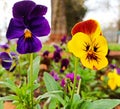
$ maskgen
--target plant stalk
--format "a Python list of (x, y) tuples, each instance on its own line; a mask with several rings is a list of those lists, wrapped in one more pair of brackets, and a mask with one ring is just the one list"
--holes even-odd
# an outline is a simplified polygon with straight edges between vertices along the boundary
[(30, 56), (30, 68), (29, 81), (31, 91), (30, 96), (30, 100), (31, 104), (30, 102), (31, 106), (30, 105), (31, 108), (32, 109), (33, 109), (33, 81), (32, 76), (33, 78), (33, 53), (31, 53)]
[(76, 82), (77, 74), (77, 70), (78, 60), (76, 56), (75, 58), (75, 66), (74, 77), (73, 88), (71, 96), (71, 102), (72, 104), (74, 94), (75, 92)]

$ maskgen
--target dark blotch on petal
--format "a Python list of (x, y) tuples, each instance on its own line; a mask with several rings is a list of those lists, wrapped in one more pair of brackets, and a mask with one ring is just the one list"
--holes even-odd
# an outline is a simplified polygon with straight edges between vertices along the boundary
[(17, 51), (21, 54), (31, 53), (38, 52), (42, 47), (42, 45), (39, 39), (38, 39), (34, 36), (30, 37), (32, 38), (27, 38), (25, 39), (23, 35), (22, 37), (20, 37), (17, 43)]

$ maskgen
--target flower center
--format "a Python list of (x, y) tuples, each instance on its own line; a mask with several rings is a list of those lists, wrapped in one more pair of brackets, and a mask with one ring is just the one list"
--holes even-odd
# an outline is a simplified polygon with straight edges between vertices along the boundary
[(30, 30), (29, 29), (25, 29), (24, 32), (24, 37), (27, 38), (31, 38), (32, 36), (32, 34)]
[(87, 59), (90, 60), (96, 60), (97, 62), (98, 57), (96, 55), (94, 51), (90, 50), (89, 50), (87, 54)]

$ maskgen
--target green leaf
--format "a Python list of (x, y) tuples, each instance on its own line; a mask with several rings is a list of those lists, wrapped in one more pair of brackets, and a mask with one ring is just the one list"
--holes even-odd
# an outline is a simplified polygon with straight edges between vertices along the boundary
[[(15, 100), (18, 100), (19, 99), (18, 96), (14, 95), (9, 95), (11, 96), (0, 97), (0, 101), (6, 101), (13, 100), (11, 101)], [(1, 109), (1, 108), (0, 107), (0, 109)]]
[(59, 90), (57, 91), (50, 91), (44, 94), (39, 96), (39, 98), (38, 96), (36, 100), (39, 102), (41, 99), (52, 97), (50, 98), (55, 98), (63, 105), (65, 105), (66, 101), (65, 103), (65, 100), (59, 95), (63, 93), (63, 92)]
[(35, 108), (36, 109), (41, 109), (40, 105), (38, 103)]
[(92, 102), (91, 105), (90, 105), (85, 109), (112, 109), (119, 104), (120, 104), (120, 100), (116, 99), (100, 99), (102, 100), (97, 100)]
[(48, 109), (56, 109), (56, 105), (58, 102), (59, 101), (55, 98), (51, 98), (50, 102), (49, 107)]
[(33, 81), (37, 80), (39, 71), (40, 69), (40, 56), (38, 56), (34, 59), (33, 64)]
[(95, 108), (90, 108), (88, 107), (92, 104), (91, 103), (88, 99), (88, 101), (82, 101), (79, 107), (80, 108), (75, 108), (78, 109), (97, 109)]
[(0, 85), (1, 84), (9, 88), (14, 92), (17, 94), (19, 88), (15, 85), (13, 81), (12, 81), (8, 78), (7, 77), (6, 81), (0, 81)]
[(33, 91), (39, 87), (41, 85), (37, 83), (33, 85)]
[(0, 101), (0, 109), (4, 109), (3, 101)]
[(81, 100), (79, 95), (78, 94), (74, 94), (72, 105), (71, 104), (71, 109), (79, 109), (79, 106), (83, 100)]
[(47, 89), (47, 91), (51, 91), (60, 90), (60, 86), (54, 79), (51, 75), (46, 72), (44, 74), (43, 80), (44, 78), (45, 85)]
[[(37, 56), (33, 61), (33, 78), (32, 79), (33, 81), (37, 80), (39, 71), (40, 69), (40, 56)], [(29, 79), (29, 74), (30, 68), (29, 66), (27, 73), (28, 71), (28, 77)]]

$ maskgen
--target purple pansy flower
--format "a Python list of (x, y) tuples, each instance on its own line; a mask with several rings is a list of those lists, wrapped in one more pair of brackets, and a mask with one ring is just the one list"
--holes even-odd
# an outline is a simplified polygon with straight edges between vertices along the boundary
[[(73, 83), (74, 79), (74, 73), (68, 73), (70, 74), (66, 74), (66, 78), (69, 78)], [(78, 81), (80, 78), (80, 76), (78, 74), (76, 78)]]
[(56, 50), (54, 51), (60, 52), (63, 50), (57, 45), (53, 45)]
[(60, 52), (56, 51), (54, 51), (53, 56), (53, 60), (57, 63), (60, 61), (61, 57), (61, 56)]
[(5, 50), (9, 49), (9, 45), (7, 44), (3, 44), (5, 45), (0, 45), (1, 48)]
[(117, 67), (115, 64), (111, 64), (109, 65), (111, 69), (113, 69)]
[(17, 63), (18, 65), (18, 58), (17, 54), (13, 52), (9, 53), (5, 52), (1, 52), (0, 55), (0, 60), (2, 67), (6, 68), (5, 69), (10, 71), (10, 72), (14, 71), (14, 68), (15, 70)]
[(69, 60), (65, 58), (66, 59), (62, 59), (61, 61), (61, 65), (60, 72), (64, 72), (65, 68), (66, 70), (69, 64)]
[(54, 81), (58, 81), (59, 79), (59, 78), (58, 74), (53, 71), (50, 72), (51, 76), (56, 80)]
[(64, 77), (61, 81), (61, 86), (64, 87), (65, 87), (65, 83), (66, 84)]
[(50, 52), (47, 50), (45, 51), (44, 51), (42, 55), (44, 58), (48, 57), (48, 56)]
[(1, 52), (0, 55), (0, 62), (2, 66), (3, 67), (7, 70), (9, 70), (12, 64), (12, 60), (11, 56), (7, 53), (5, 52)]
[(47, 7), (42, 5), (38, 5), (36, 4), (32, 1), (27, 0), (25, 1), (21, 1), (14, 4), (13, 9), (13, 17), (10, 21), (6, 36), (9, 40), (12, 39), (18, 38), (17, 45), (17, 51), (22, 54), (31, 53), (39, 51), (42, 47), (42, 45), (40, 41), (37, 37), (39, 37), (43, 36), (48, 35), (50, 31), (50, 27), (48, 22), (43, 15), (45, 15), (47, 11)]
[(67, 42), (67, 36), (63, 36), (61, 39), (61, 45), (68, 43)]
[(118, 74), (120, 74), (120, 68), (116, 68)]
[[(69, 79), (73, 84), (74, 80), (74, 73), (69, 73), (67, 74), (66, 74), (65, 78), (62, 79), (60, 84), (61, 84), (62, 87), (65, 87), (66, 83), (67, 83), (67, 79)], [(80, 76), (78, 75), (77, 74), (76, 80), (79, 81), (80, 80)], [(77, 84), (76, 83), (76, 85), (77, 85)]]
[(59, 46), (55, 45), (54, 46), (55, 50), (53, 54), (53, 59), (55, 62), (59, 62), (61, 58), (61, 52), (62, 50)]

